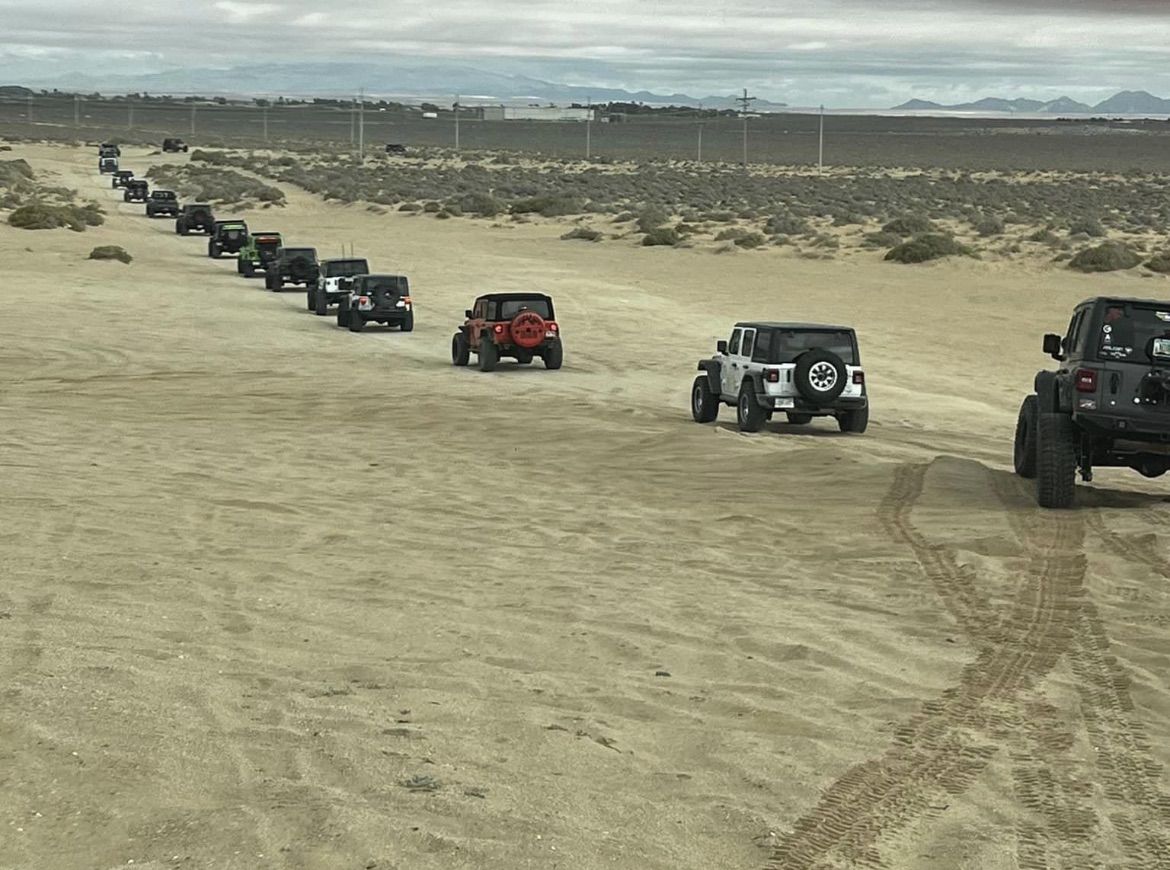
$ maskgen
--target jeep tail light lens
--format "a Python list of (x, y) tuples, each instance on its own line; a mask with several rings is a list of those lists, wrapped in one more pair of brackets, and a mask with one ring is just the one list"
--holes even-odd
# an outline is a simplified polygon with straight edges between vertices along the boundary
[(410, 296), (406, 296), (404, 297), (403, 298), (403, 302), (407, 304), (411, 304), (412, 300)]
[(864, 385), (865, 381), (865, 376), (864, 372), (860, 371), (856, 371), (853, 373), (852, 382), (856, 385)]
[(369, 301), (369, 297), (367, 296), (360, 296), (358, 300), (360, 304), (367, 304)]
[(501, 334), (504, 332), (504, 328), (502, 324), (496, 324), (494, 327), (494, 332), (497, 334)]
[(770, 383), (778, 383), (780, 379), (780, 371), (777, 369), (765, 369), (765, 380)]
[(1078, 392), (1089, 393), (1097, 392), (1098, 380), (1098, 371), (1091, 369), (1078, 369), (1075, 375), (1075, 387)]
[(546, 325), (548, 330), (554, 332), (558, 331), (558, 325), (554, 322), (548, 322)]

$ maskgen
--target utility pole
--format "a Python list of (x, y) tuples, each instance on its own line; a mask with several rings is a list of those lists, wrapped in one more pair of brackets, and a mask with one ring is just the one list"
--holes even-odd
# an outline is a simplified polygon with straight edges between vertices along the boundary
[(193, 103), (191, 107), (190, 130), (190, 135), (194, 136), (196, 132), (196, 118), (197, 106)]
[(33, 96), (30, 94), (27, 99), (27, 120), (29, 124), (33, 123)]
[(263, 129), (264, 139), (267, 144), (269, 140), (268, 111), (268, 106), (266, 102), (263, 108)]
[(356, 144), (356, 107), (351, 104), (351, 136), (350, 143), (352, 149)]
[(80, 128), (80, 96), (76, 94), (74, 96), (74, 126)]
[(457, 93), (455, 96), (455, 101), (453, 105), (455, 125), (455, 150), (460, 151), (460, 97)]
[(818, 175), (823, 174), (824, 140), (824, 107), (822, 103), (820, 107), (819, 140), (818, 153)]
[(700, 164), (702, 161), (703, 128), (701, 121), (698, 127), (698, 137), (697, 160)]
[(128, 129), (131, 130), (133, 129), (134, 119), (134, 107), (132, 101), (131, 103), (128, 98)]
[(593, 114), (591, 99), (591, 95), (587, 100), (587, 104), (588, 112), (586, 122), (586, 152), (585, 156), (587, 161), (591, 161), (591, 126)]
[(736, 102), (741, 105), (741, 113), (743, 120), (743, 165), (745, 172), (748, 167), (748, 117), (751, 104), (756, 98), (748, 95), (748, 91), (745, 87), (743, 91), (743, 96), (736, 98)]
[(364, 88), (359, 91), (359, 141), (358, 145), (359, 149), (359, 160), (364, 163)]

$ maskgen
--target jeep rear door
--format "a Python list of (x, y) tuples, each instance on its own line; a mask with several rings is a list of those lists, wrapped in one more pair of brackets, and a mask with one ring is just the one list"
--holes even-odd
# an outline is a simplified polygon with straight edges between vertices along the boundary
[[(750, 361), (751, 350), (754, 346), (755, 330), (750, 328), (743, 328), (737, 327), (733, 330), (726, 357), (721, 368), (722, 393), (726, 396), (733, 397), (738, 395), (744, 374)], [(743, 352), (746, 346), (747, 354)]]

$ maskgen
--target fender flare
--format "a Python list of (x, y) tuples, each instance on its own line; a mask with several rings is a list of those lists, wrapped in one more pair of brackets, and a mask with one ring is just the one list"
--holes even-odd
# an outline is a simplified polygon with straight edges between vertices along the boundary
[(1034, 378), (1034, 390), (1038, 399), (1038, 412), (1043, 413), (1052, 413), (1059, 410), (1058, 380), (1055, 372), (1041, 371)]
[(700, 361), (697, 368), (707, 373), (709, 386), (712, 393), (717, 397), (721, 396), (722, 389), (721, 372), (721, 362), (717, 360), (709, 359)]

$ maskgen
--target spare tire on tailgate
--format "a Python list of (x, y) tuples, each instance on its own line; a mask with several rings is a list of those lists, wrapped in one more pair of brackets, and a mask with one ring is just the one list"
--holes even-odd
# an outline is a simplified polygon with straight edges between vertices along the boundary
[(804, 353), (797, 358), (794, 379), (797, 390), (807, 401), (819, 405), (828, 404), (836, 400), (847, 386), (848, 373), (844, 362), (839, 355), (825, 349), (815, 348)]
[(299, 255), (292, 258), (289, 263), (289, 271), (290, 279), (295, 282), (302, 282), (306, 283), (317, 278), (317, 265), (308, 257)]

